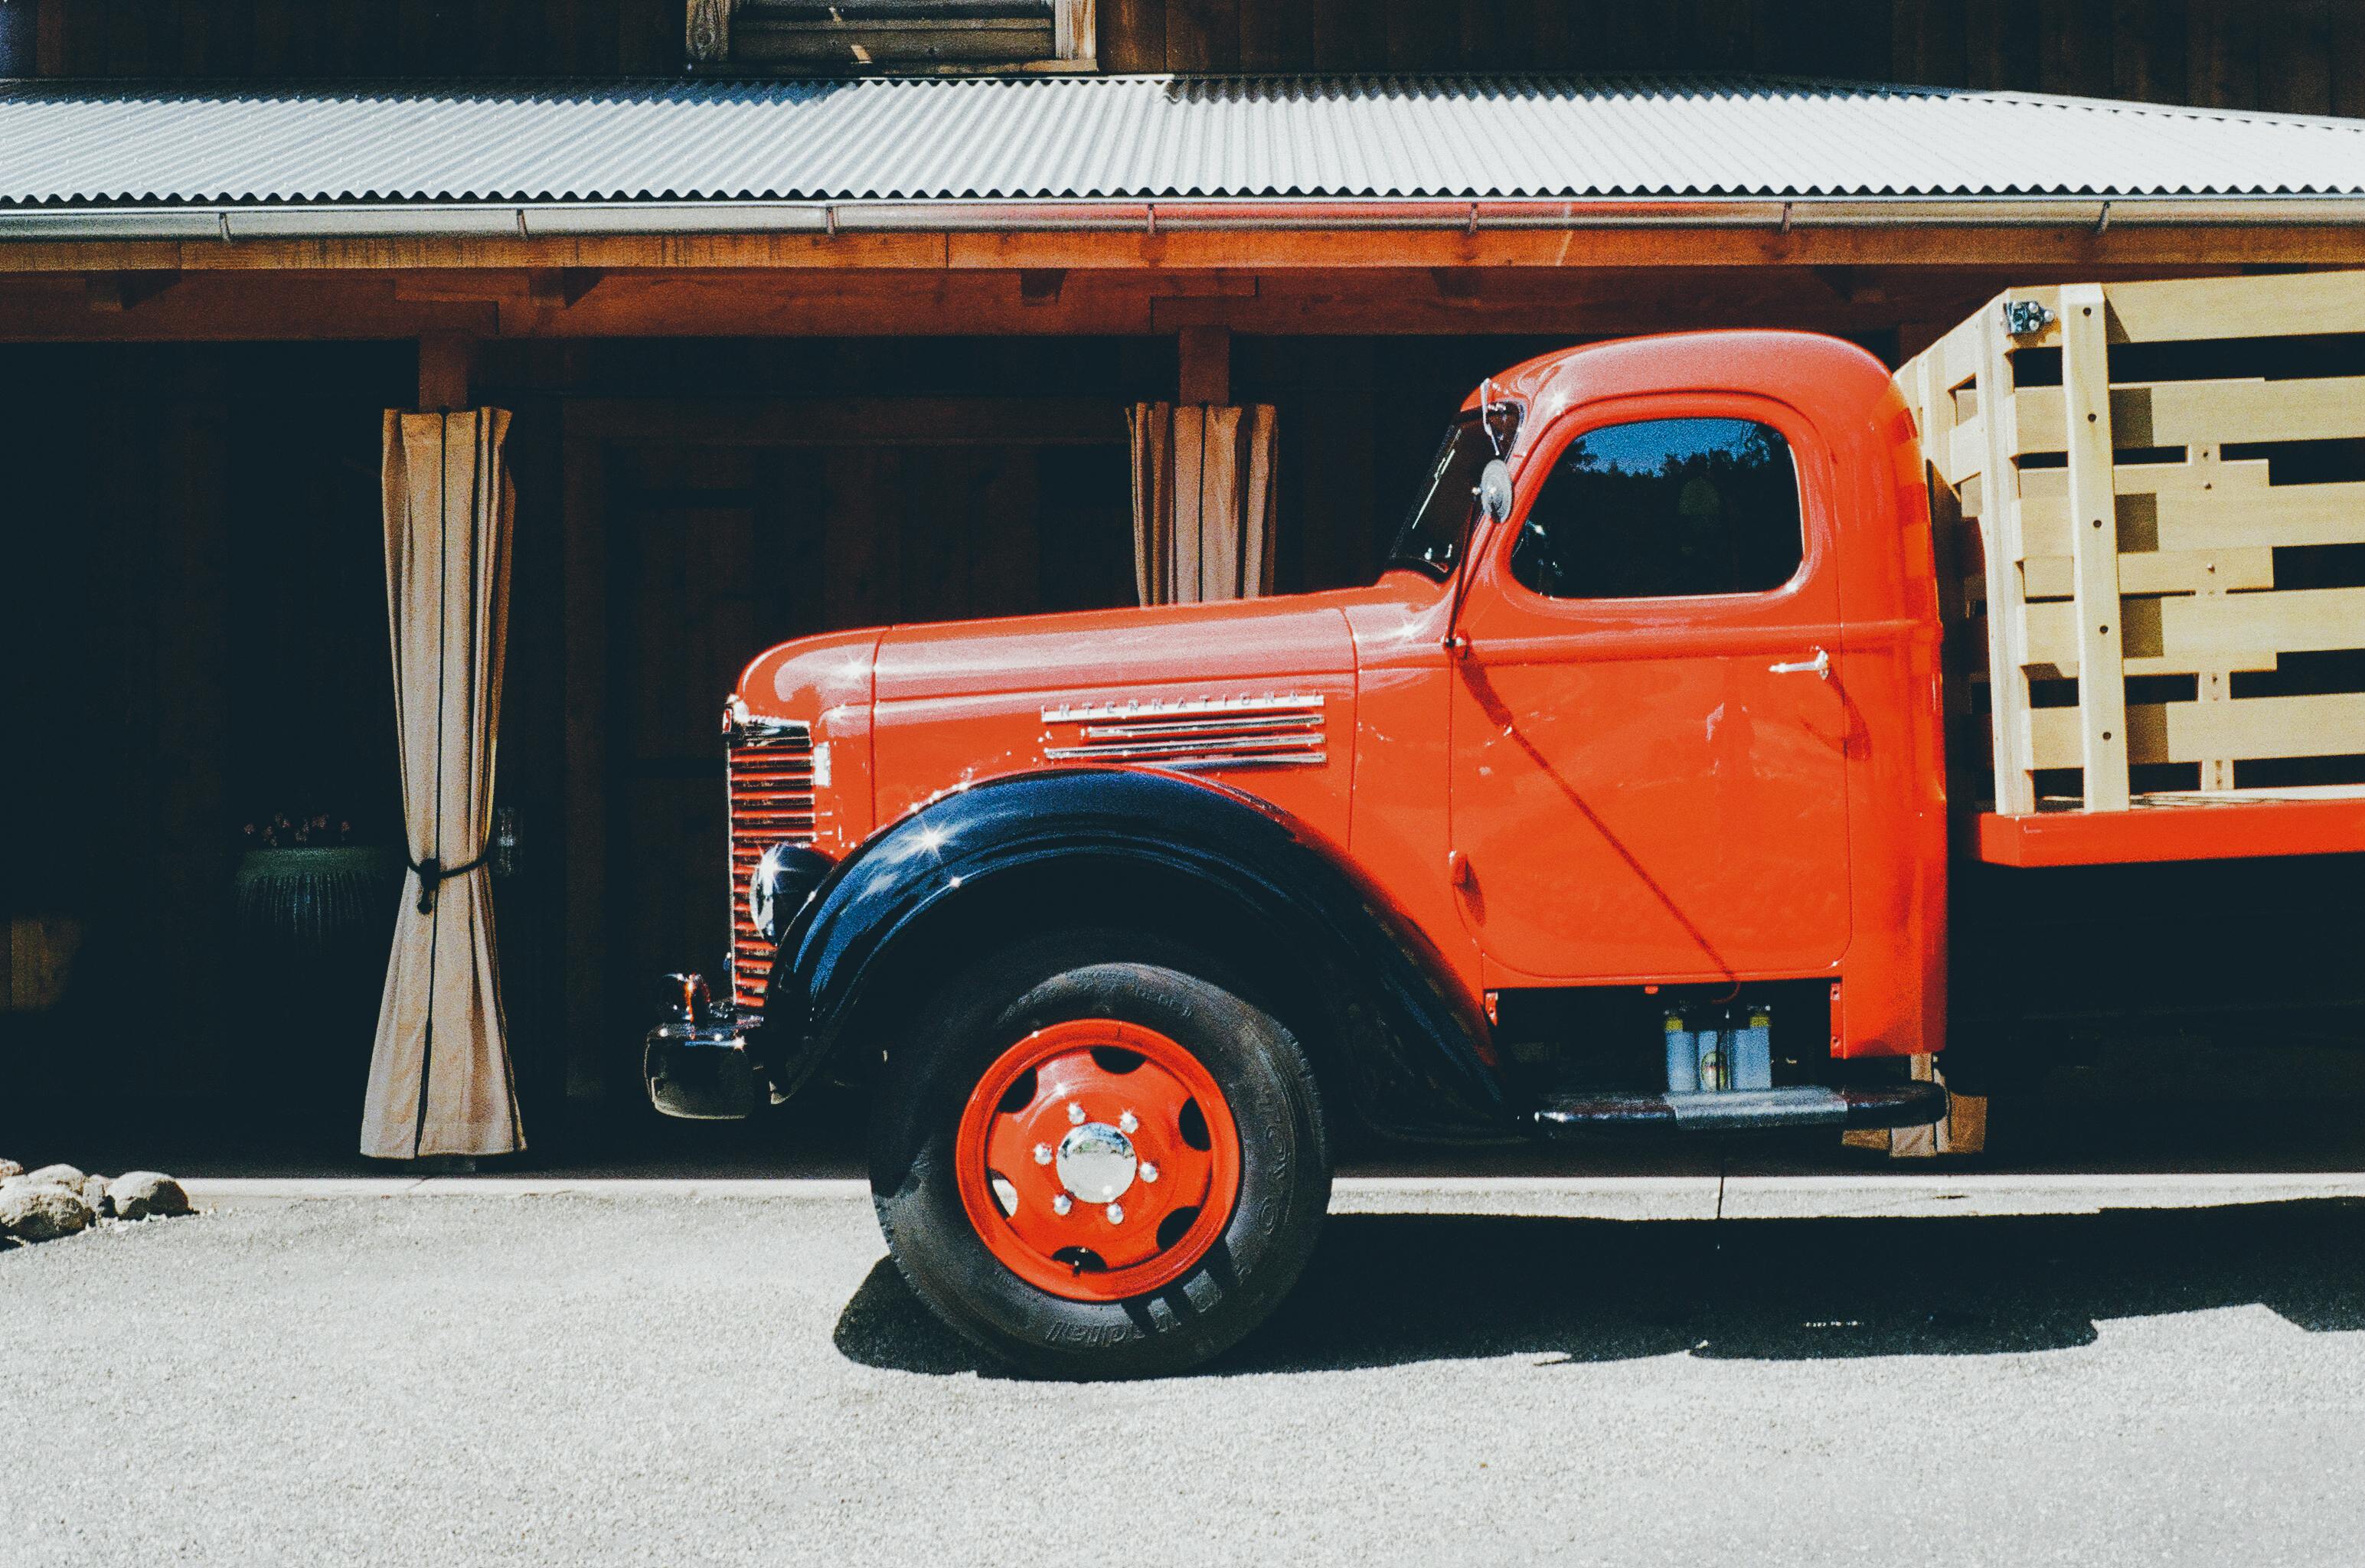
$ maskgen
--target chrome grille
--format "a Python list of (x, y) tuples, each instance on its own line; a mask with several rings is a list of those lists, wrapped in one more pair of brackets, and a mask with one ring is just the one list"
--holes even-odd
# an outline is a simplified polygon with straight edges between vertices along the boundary
[(794, 722), (757, 720), (735, 728), (726, 741), (732, 937), (730, 959), (732, 998), (742, 1011), (761, 1010), (776, 946), (757, 933), (748, 906), (749, 881), (764, 851), (777, 844), (809, 845), (813, 840), (815, 809), (813, 745), (809, 725)]
[(1137, 762), (1173, 768), (1219, 768), (1320, 764), (1326, 760), (1325, 698), (1319, 695), (1271, 696), (1069, 704), (1043, 710), (1043, 721), (1052, 728), (1042, 751), (1046, 761)]

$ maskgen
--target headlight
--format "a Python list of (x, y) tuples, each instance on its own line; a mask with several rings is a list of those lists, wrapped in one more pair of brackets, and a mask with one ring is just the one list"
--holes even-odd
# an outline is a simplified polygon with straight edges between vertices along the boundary
[(766, 849), (751, 876), (747, 894), (749, 915), (759, 936), (768, 942), (779, 942), (790, 921), (812, 896), (833, 865), (828, 857), (807, 846), (779, 844)]

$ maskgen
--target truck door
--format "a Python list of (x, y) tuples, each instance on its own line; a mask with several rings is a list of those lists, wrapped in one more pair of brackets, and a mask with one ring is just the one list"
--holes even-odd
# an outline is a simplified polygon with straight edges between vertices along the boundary
[(1499, 984), (1808, 975), (1836, 966), (1850, 936), (1845, 761), (1851, 727), (1844, 692), (1828, 678), (1840, 646), (1831, 458), (1802, 417), (1761, 398), (1687, 395), (1586, 405), (1542, 432), (1510, 518), (1476, 558), (1460, 624), (1469, 644), (1453, 671), (1452, 821), (1464, 914)]

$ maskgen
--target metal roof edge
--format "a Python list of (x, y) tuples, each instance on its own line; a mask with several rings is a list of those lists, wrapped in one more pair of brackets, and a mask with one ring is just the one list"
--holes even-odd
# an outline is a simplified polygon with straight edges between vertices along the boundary
[(1026, 231), (1346, 229), (1491, 230), (1659, 227), (1889, 227), (1892, 226), (2341, 225), (2365, 222), (2365, 194), (2098, 197), (2093, 196), (1696, 197), (1543, 201), (1224, 199), (1216, 200), (644, 201), (165, 206), (0, 208), (0, 241), (218, 241), (230, 243), (299, 239), (518, 239), (860, 231)]

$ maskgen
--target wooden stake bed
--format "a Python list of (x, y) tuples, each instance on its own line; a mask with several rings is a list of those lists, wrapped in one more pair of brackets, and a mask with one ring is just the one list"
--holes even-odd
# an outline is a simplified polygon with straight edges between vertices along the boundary
[(1901, 368), (1896, 377), (1924, 442), (1946, 634), (1951, 795), (1990, 805), (1967, 842), (1980, 858), (2018, 866), (2365, 851), (2365, 273), (2043, 286), (2006, 293)]

